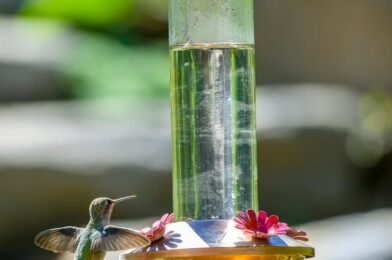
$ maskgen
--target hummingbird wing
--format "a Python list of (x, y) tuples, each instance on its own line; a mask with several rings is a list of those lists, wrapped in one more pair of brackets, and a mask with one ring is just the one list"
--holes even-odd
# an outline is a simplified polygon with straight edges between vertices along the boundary
[(56, 228), (43, 231), (36, 235), (34, 242), (37, 246), (50, 251), (56, 252), (75, 252), (79, 239), (79, 235), (83, 229), (81, 228), (70, 226), (60, 228)]
[(109, 226), (105, 226), (100, 236), (93, 240), (91, 244), (91, 251), (115, 251), (129, 249), (137, 247), (145, 247), (151, 243), (149, 239), (138, 231), (126, 228), (117, 227), (112, 225), (107, 225)]

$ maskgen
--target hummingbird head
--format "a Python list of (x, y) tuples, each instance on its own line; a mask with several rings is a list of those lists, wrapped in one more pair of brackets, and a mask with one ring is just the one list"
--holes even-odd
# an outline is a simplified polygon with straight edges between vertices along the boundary
[(91, 202), (89, 210), (90, 214), (90, 218), (93, 223), (101, 223), (105, 225), (109, 224), (109, 223), (114, 206), (118, 203), (125, 200), (131, 199), (137, 197), (134, 195), (130, 196), (128, 196), (116, 199), (112, 199), (105, 197), (96, 198)]

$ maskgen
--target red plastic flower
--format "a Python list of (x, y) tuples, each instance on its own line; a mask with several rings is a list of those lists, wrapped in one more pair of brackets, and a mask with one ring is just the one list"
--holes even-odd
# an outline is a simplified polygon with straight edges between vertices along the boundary
[(271, 236), (282, 235), (286, 235), (293, 238), (297, 240), (308, 241), (307, 235), (304, 231), (299, 231), (293, 228), (291, 228), (285, 223), (279, 222), (279, 217), (275, 215), (270, 215), (269, 218), (265, 211), (259, 211), (257, 217), (254, 210), (249, 209), (245, 212), (239, 211), (237, 215), (233, 220), (237, 223), (235, 227), (242, 230), (244, 232), (250, 234), (254, 237), (263, 239), (267, 238)]
[(166, 225), (173, 222), (174, 218), (174, 214), (173, 213), (169, 214), (167, 213), (162, 216), (160, 220), (154, 222), (152, 226), (153, 227), (147, 227), (143, 228), (140, 232), (149, 238), (151, 242), (158, 240), (164, 236)]

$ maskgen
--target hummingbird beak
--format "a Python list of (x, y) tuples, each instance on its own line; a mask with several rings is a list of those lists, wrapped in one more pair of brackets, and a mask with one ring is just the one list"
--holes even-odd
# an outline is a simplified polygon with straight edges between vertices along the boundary
[(130, 199), (136, 198), (136, 195), (130, 195), (132, 196), (128, 196), (120, 198), (114, 200), (112, 201), (116, 204), (123, 201)]

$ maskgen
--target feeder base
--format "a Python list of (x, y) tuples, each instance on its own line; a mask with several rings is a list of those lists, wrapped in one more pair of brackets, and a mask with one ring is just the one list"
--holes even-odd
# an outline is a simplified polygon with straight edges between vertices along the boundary
[(240, 230), (234, 227), (234, 223), (230, 220), (197, 220), (193, 221), (185, 221), (172, 223), (167, 226), (164, 238), (153, 243), (148, 247), (141, 249), (128, 251), (122, 254), (120, 259), (129, 260), (181, 260), (232, 260), (299, 260), (312, 257), (314, 256), (314, 249), (303, 243), (284, 235), (275, 236), (267, 239), (255, 239), (245, 234)]

